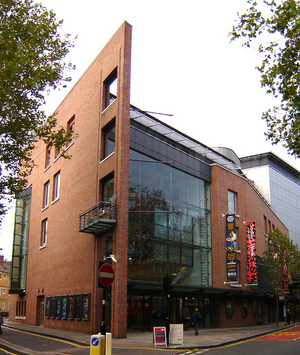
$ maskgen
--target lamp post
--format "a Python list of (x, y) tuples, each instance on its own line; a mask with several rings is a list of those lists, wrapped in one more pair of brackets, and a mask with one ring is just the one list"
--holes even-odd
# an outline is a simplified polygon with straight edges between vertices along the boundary
[[(164, 277), (163, 280), (163, 295), (167, 297), (166, 320), (166, 329), (167, 345), (169, 345), (169, 340), (170, 322), (170, 310), (171, 292), (171, 285), (170, 274), (168, 274), (167, 273), (167, 277)], [(177, 276), (177, 274), (171, 274), (172, 276)]]

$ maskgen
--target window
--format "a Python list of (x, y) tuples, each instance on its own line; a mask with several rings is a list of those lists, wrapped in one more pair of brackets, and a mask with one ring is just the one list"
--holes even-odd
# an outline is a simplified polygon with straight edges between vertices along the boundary
[(108, 202), (110, 201), (110, 199), (114, 194), (114, 178), (113, 176), (109, 176), (111, 177), (102, 180), (101, 183), (101, 201)]
[(109, 126), (104, 128), (102, 131), (103, 132), (102, 135), (103, 143), (102, 147), (103, 147), (102, 155), (102, 159), (104, 159), (115, 151), (115, 121), (109, 125)]
[(48, 223), (48, 219), (46, 219), (42, 221), (42, 225), (41, 242), (41, 246), (45, 246), (47, 242), (47, 233)]
[(0, 273), (0, 280), (2, 280), (2, 273)]
[(57, 147), (55, 147), (55, 159), (58, 159), (60, 155), (61, 151), (61, 149)]
[(73, 136), (75, 131), (75, 115), (68, 121), (67, 126), (67, 132), (68, 138), (66, 144), (67, 148), (73, 140)]
[(115, 68), (112, 72), (107, 78), (104, 82), (104, 101), (105, 99), (104, 106), (103, 110), (104, 109), (110, 105), (116, 98), (117, 94), (117, 68)]
[(231, 318), (233, 315), (233, 310), (232, 299), (226, 299), (226, 318)]
[(53, 188), (53, 201), (57, 201), (55, 200), (59, 199), (60, 180), (60, 172), (59, 172), (54, 175)]
[(49, 144), (46, 148), (45, 166), (45, 168), (49, 167), (51, 162), (51, 154), (52, 146), (50, 145)]
[(48, 207), (49, 203), (49, 195), (50, 185), (50, 181), (47, 181), (44, 185), (44, 189), (43, 204), (43, 208), (44, 208)]
[(22, 317), (22, 318), (26, 317), (26, 301), (17, 301), (16, 308), (16, 317), (18, 318)]
[(236, 198), (237, 194), (235, 192), (228, 190), (228, 213), (232, 214), (236, 214), (237, 213), (236, 202)]
[(5, 295), (6, 293), (6, 289), (4, 287), (3, 290), (2, 294)]
[(7, 274), (5, 272), (4, 274), (3, 277), (4, 275), (4, 280), (6, 280), (6, 278)]
[(6, 309), (5, 308), (5, 303), (2, 303), (2, 310)]

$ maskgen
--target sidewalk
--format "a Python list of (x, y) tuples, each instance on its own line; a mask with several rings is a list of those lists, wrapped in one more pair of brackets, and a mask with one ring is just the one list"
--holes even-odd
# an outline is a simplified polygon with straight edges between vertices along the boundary
[[(297, 324), (292, 324), (286, 327), (282, 321), (278, 327), (274, 324), (260, 325), (256, 326), (232, 328), (221, 328), (199, 329), (199, 336), (194, 336), (194, 330), (184, 331), (183, 345), (170, 345), (169, 348), (184, 349), (192, 349), (197, 348), (202, 349), (214, 347), (232, 343), (233, 342), (245, 340), (256, 336), (266, 334), (291, 327), (297, 326)], [(75, 344), (90, 346), (90, 341), (91, 335), (80, 333), (36, 326), (5, 320), (3, 326), (4, 333), (6, 328), (13, 328), (25, 331), (71, 341), (77, 343)], [(127, 339), (112, 339), (112, 347), (118, 348), (127, 347), (138, 347), (143, 348), (148, 347), (154, 347), (153, 340), (153, 333), (149, 332), (127, 332)]]

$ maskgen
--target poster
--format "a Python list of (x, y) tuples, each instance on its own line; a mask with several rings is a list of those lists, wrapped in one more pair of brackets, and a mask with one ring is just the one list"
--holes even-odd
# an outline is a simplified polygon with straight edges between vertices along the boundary
[(167, 346), (166, 333), (166, 327), (155, 327), (153, 328), (154, 342), (155, 346), (159, 345), (163, 345)]
[(237, 267), (236, 252), (234, 251), (230, 252), (228, 252), (226, 253), (227, 259), (227, 279), (232, 280), (237, 280)]
[(227, 274), (227, 279), (233, 281), (237, 280), (238, 275), (237, 274), (237, 261), (236, 257), (237, 245), (237, 236), (235, 220), (235, 215), (233, 214), (228, 214), (230, 215), (226, 215), (226, 252)]
[(235, 219), (235, 215), (231, 214), (227, 215), (226, 216), (226, 250), (231, 252), (237, 250), (237, 237)]
[(170, 324), (170, 334), (169, 332), (170, 345), (183, 345), (183, 324)]
[(251, 283), (252, 282), (257, 282), (257, 277), (256, 256), (256, 227), (255, 222), (247, 222), (246, 225), (247, 250), (247, 282)]

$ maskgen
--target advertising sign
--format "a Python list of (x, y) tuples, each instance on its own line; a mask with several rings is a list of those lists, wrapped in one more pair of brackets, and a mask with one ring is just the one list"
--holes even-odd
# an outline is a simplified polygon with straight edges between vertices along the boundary
[(232, 280), (237, 280), (237, 266), (236, 253), (235, 251), (229, 252), (229, 251), (226, 253), (227, 257), (227, 279)]
[(163, 345), (167, 346), (166, 333), (166, 327), (154, 327), (153, 330), (154, 342), (155, 346), (159, 345)]
[(237, 241), (236, 227), (235, 220), (235, 214), (228, 214), (230, 215), (226, 215), (226, 246), (227, 278), (229, 280), (237, 280), (237, 261), (236, 259)]
[(256, 256), (256, 227), (255, 222), (247, 222), (246, 225), (247, 250), (247, 282), (251, 283), (252, 282), (257, 282), (257, 277)]
[(236, 231), (235, 216), (234, 214), (230, 214), (226, 216), (226, 250), (229, 251), (236, 251), (237, 249), (237, 238)]
[(183, 324), (170, 324), (170, 330), (169, 337), (171, 346), (172, 345), (182, 345), (183, 343)]

